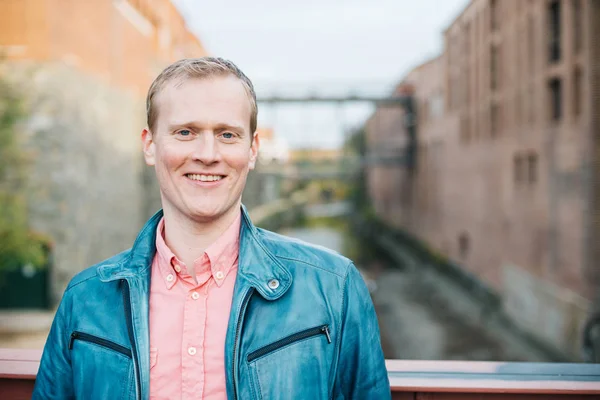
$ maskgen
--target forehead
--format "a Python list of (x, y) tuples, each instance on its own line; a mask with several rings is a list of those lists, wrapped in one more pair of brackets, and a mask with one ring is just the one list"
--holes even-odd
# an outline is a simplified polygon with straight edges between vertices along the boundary
[(249, 123), (251, 112), (250, 100), (242, 83), (238, 78), (231, 75), (202, 78), (177, 78), (167, 82), (157, 95), (155, 99), (155, 105), (157, 113), (157, 125), (177, 123), (231, 123), (236, 122), (240, 125), (249, 127)]

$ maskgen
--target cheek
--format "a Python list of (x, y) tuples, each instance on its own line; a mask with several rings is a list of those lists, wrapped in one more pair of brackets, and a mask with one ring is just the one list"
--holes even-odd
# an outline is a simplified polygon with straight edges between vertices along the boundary
[(250, 161), (250, 154), (248, 149), (241, 149), (234, 152), (229, 153), (225, 158), (228, 165), (232, 168), (241, 173), (246, 169), (248, 169)]
[(164, 169), (171, 170), (176, 169), (184, 164), (187, 158), (185, 146), (166, 145), (157, 152), (157, 165), (159, 165)]

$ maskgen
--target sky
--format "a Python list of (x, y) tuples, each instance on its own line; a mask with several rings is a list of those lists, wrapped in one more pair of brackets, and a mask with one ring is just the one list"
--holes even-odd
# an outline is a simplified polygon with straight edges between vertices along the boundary
[[(210, 55), (228, 58), (238, 65), (254, 83), (258, 96), (302, 94), (387, 94), (411, 69), (440, 54), (443, 48), (443, 31), (466, 6), (470, 0), (234, 0), (226, 1), (201, 0), (174, 0), (184, 16), (189, 27), (200, 39)], [(323, 147), (330, 148), (338, 146), (344, 141), (344, 133), (364, 122), (372, 111), (371, 105), (326, 105), (279, 106), (259, 105), (259, 125), (275, 128), (275, 135), (293, 148)]]

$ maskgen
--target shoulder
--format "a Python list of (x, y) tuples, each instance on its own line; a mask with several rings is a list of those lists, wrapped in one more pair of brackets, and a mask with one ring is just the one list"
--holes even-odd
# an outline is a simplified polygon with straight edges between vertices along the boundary
[(281, 261), (289, 263), (292, 262), (303, 265), (310, 268), (317, 268), (335, 274), (342, 278), (346, 276), (350, 269), (354, 268), (353, 264), (351, 260), (332, 250), (318, 245), (310, 244), (304, 241), (279, 234), (263, 229), (257, 227), (257, 233), (268, 251)]
[(130, 255), (130, 248), (109, 258), (87, 268), (78, 273), (72, 278), (67, 287), (65, 293), (75, 290), (88, 290), (90, 286), (99, 283), (98, 268), (101, 267), (118, 264), (124, 261)]

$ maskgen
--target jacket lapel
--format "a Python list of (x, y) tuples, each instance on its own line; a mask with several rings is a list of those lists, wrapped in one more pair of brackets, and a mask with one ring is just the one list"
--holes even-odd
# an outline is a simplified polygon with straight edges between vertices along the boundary
[(142, 399), (148, 398), (149, 394), (150, 377), (149, 372), (150, 368), (149, 359), (150, 348), (149, 341), (149, 293), (152, 261), (156, 252), (155, 243), (157, 226), (163, 214), (160, 210), (147, 222), (140, 232), (130, 252), (129, 256), (120, 263), (111, 265), (106, 265), (98, 268), (98, 273), (101, 281), (108, 282), (119, 280), (126, 280), (129, 286), (129, 296), (131, 308), (131, 321), (133, 329), (134, 343), (137, 350), (137, 364), (139, 368), (141, 395)]

